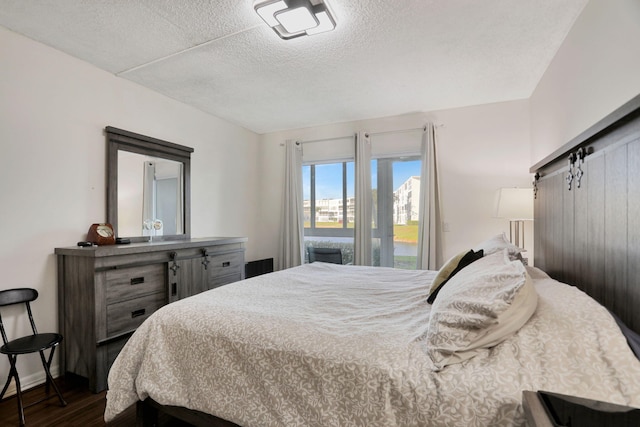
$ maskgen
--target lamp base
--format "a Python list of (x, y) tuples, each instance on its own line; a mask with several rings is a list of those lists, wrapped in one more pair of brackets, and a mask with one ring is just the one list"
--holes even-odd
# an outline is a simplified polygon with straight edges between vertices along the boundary
[(524, 249), (525, 245), (524, 226), (524, 220), (510, 220), (510, 241), (515, 245), (523, 249)]

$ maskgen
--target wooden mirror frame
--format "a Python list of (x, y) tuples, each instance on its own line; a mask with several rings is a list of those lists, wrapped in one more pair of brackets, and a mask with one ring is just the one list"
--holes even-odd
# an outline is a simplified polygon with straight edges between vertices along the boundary
[(190, 157), (194, 149), (189, 147), (138, 134), (109, 126), (105, 130), (107, 141), (107, 221), (113, 226), (116, 236), (130, 239), (133, 242), (142, 242), (150, 240), (149, 236), (120, 236), (118, 232), (118, 151), (124, 151), (176, 161), (183, 164), (183, 181), (184, 185), (183, 192), (183, 234), (157, 236), (152, 240), (178, 240), (189, 239), (191, 234), (190, 217)]

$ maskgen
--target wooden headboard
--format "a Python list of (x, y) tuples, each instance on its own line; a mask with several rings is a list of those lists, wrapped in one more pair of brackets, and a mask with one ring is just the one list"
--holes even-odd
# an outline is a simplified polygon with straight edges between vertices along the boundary
[(536, 174), (534, 212), (534, 227), (535, 265), (557, 280), (577, 286), (620, 317), (631, 329), (640, 333), (640, 96), (637, 96), (543, 160), (531, 167), (530, 171)]

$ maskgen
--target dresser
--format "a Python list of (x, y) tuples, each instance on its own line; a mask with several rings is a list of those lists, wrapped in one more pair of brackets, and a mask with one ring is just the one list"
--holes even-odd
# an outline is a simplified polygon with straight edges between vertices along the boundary
[(139, 325), (155, 311), (167, 304), (210, 289), (244, 279), (244, 257), (246, 237), (228, 238), (202, 238), (172, 241), (152, 242), (94, 247), (76, 247), (56, 248), (58, 276), (59, 328), (64, 338), (60, 351), (61, 371), (75, 374), (88, 378), (90, 388), (94, 393), (106, 389), (108, 371), (123, 346)]

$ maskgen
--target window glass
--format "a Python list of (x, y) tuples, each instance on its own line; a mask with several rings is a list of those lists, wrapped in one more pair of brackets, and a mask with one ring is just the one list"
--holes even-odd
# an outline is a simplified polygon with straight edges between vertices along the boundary
[(418, 219), (419, 211), (420, 177), (421, 161), (419, 157), (397, 157), (372, 160), (373, 212), (374, 221), (373, 238), (373, 265), (410, 269), (415, 269), (417, 264)]
[[(417, 250), (421, 160), (419, 156), (403, 156), (373, 159), (371, 163), (372, 185), (372, 253), (373, 265), (410, 269), (415, 269), (417, 264)], [(353, 161), (328, 163), (310, 164), (303, 165), (303, 192), (305, 239), (305, 247), (341, 247), (343, 254), (343, 263), (353, 262), (355, 210), (355, 165)]]
[(305, 248), (309, 246), (320, 247), (341, 247), (343, 254), (343, 263), (349, 263), (353, 261), (355, 202), (354, 194), (355, 190), (355, 174), (354, 161), (344, 162), (313, 164), (303, 166), (303, 198), (305, 237)]

